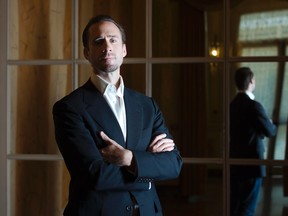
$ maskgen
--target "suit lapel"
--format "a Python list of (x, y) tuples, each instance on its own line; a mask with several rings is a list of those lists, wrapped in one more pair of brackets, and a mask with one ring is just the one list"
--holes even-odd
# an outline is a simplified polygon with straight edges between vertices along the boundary
[(128, 150), (129, 149), (135, 149), (141, 136), (141, 135), (143, 120), (142, 121), (143, 115), (142, 108), (137, 99), (138, 98), (134, 96), (132, 92), (125, 88), (124, 98), (125, 104), (126, 113), (127, 131), (127, 141), (126, 141)]
[(102, 95), (94, 86), (91, 82), (92, 81), (88, 81), (84, 86), (85, 91), (84, 94), (84, 101), (87, 105), (87, 111), (103, 130), (110, 138), (114, 140), (118, 143), (123, 146), (125, 146), (124, 138), (119, 124), (113, 112), (108, 104)]

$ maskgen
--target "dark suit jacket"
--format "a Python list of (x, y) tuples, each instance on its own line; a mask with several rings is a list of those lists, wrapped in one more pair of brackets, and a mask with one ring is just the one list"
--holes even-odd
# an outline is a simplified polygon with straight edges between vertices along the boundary
[[(246, 158), (263, 159), (264, 155), (264, 150), (263, 139), (266, 135), (266, 137), (273, 137), (276, 133), (276, 126), (271, 122), (266, 113), (263, 107), (260, 103), (249, 98), (249, 96), (245, 93), (238, 93), (231, 103), (230, 106), (230, 158)], [(265, 176), (265, 166), (237, 166), (235, 165), (231, 171), (232, 176), (243, 176), (258, 177)]]
[[(131, 215), (131, 208), (132, 202), (130, 196), (133, 195), (136, 199), (140, 207), (140, 214), (145, 216), (162, 215), (162, 211), (158, 196), (155, 189), (154, 181), (177, 178), (181, 170), (182, 162), (179, 152), (176, 147), (172, 152), (152, 153), (147, 152), (147, 147), (155, 136), (161, 133), (165, 133), (171, 138), (159, 108), (151, 98), (126, 88), (124, 91), (124, 97), (127, 120), (127, 140), (125, 142), (118, 122), (108, 104), (90, 80), (81, 87), (54, 104), (53, 110), (56, 140), (70, 174), (71, 178), (69, 190), (69, 200), (63, 215), (76, 216), (100, 216)], [(132, 150), (137, 165), (138, 175), (135, 177), (124, 168), (104, 162), (99, 151), (105, 144), (98, 133), (103, 130), (107, 135), (125, 148)]]

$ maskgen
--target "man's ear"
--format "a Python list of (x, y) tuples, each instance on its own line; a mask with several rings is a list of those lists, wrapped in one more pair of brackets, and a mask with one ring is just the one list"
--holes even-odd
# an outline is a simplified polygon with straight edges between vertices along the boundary
[(83, 53), (85, 58), (88, 60), (89, 60), (89, 51), (87, 47), (84, 47)]
[(126, 44), (123, 44), (123, 56), (124, 58), (127, 54)]

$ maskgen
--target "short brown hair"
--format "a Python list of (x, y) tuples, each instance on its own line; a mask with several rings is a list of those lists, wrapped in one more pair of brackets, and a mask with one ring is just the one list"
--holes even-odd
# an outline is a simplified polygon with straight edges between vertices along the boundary
[(95, 24), (101, 22), (105, 21), (114, 23), (118, 28), (120, 31), (122, 39), (123, 44), (127, 43), (126, 42), (126, 34), (124, 28), (111, 17), (108, 15), (97, 15), (99, 16), (92, 17), (87, 24), (83, 31), (82, 36), (82, 42), (84, 47), (88, 47), (89, 31), (90, 27)]
[(254, 75), (252, 71), (249, 67), (240, 67), (240, 68), (236, 70), (235, 75), (235, 82), (238, 89), (239, 90), (247, 90), (250, 82), (253, 79)]

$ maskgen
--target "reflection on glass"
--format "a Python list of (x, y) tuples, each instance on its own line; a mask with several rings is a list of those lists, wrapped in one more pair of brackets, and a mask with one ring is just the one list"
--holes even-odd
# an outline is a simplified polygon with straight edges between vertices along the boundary
[(281, 88), (281, 98), (279, 108), (279, 113), (278, 130), (278, 134), (276, 140), (275, 146), (274, 159), (288, 159), (288, 147), (287, 149), (288, 141), (287, 129), (288, 113), (288, 99), (287, 101), (288, 95), (288, 66), (285, 62), (283, 78), (281, 81), (279, 85), (281, 85), (280, 90)]
[[(281, 80), (282, 82), (282, 94), (281, 98), (283, 98), (280, 103), (279, 123), (282, 122), (286, 122), (288, 117), (288, 100), (286, 100), (284, 99), (288, 98), (288, 63), (285, 62), (284, 69), (284, 73)], [(288, 56), (288, 47), (286, 52), (287, 54)]]
[(286, 123), (282, 123), (278, 125), (277, 130), (277, 134), (275, 142), (274, 150), (273, 159), (277, 160), (281, 160), (288, 159), (286, 156), (285, 158), (285, 154), (287, 147), (286, 148), (287, 144), (286, 140), (287, 132), (287, 125)]
[(12, 171), (10, 174), (10, 183), (9, 181), (10, 188), (8, 189), (10, 196), (10, 200), (9, 200), (11, 207), (11, 215), (16, 216), (24, 216), (22, 215), (37, 216), (41, 215), (46, 216), (59, 216), (63, 215), (63, 210), (67, 200), (67, 194), (69, 178), (70, 178), (63, 161), (46, 162), (32, 161), (10, 161), (10, 166)]
[(153, 15), (152, 31), (153, 49), (152, 57), (187, 57), (185, 56), (200, 57), (209, 56), (209, 49), (214, 44), (218, 44), (219, 51), (221, 56), (222, 54), (219, 49), (223, 49), (223, 8), (222, 1), (206, 1), (194, 0), (180, 1), (159, 0), (155, 1), (152, 1)]
[(218, 41), (216, 40), (210, 44), (209, 49), (209, 55), (212, 57), (220, 57), (220, 45)]
[(244, 56), (251, 56), (249, 57), (258, 56), (276, 56), (278, 51), (276, 46), (265, 46), (263, 47), (246, 47), (241, 50), (241, 55)]
[(183, 157), (221, 157), (224, 140), (223, 128), (225, 127), (223, 119), (224, 118), (223, 91), (223, 65), (220, 63), (208, 63), (206, 64), (155, 64), (152, 68), (152, 96), (161, 108), (174, 139), (181, 152)]
[[(285, 171), (287, 174), (287, 167), (276, 166), (267, 167), (268, 172), (266, 177), (263, 177), (258, 199), (254, 216), (268, 216), (275, 215), (284, 216), (288, 214), (287, 210), (288, 195), (287, 191), (288, 187), (288, 179), (286, 174), (285, 176)], [(238, 167), (242, 167), (239, 164)], [(232, 165), (235, 166), (237, 165)]]
[(241, 15), (240, 18), (239, 35), (238, 37), (240, 42), (244, 42), (264, 40), (271, 40), (284, 39), (288, 38), (288, 10), (279, 9), (274, 11), (265, 11), (257, 12), (246, 14)]
[[(269, 121), (272, 119), (272, 114), (268, 108), (259, 98), (257, 98), (256, 92), (264, 92), (266, 86), (270, 86), (270, 89), (266, 92), (269, 97), (265, 98), (267, 102), (269, 101), (270, 106), (275, 105), (269, 99), (274, 98), (276, 90), (276, 70), (268, 71), (264, 69), (265, 65), (261, 64), (244, 64), (242, 63), (239, 68), (236, 68), (233, 75), (234, 80), (233, 84), (237, 87), (238, 90), (235, 95), (230, 104), (230, 157), (239, 158), (245, 158), (264, 159), (264, 142), (266, 147), (269, 139), (269, 141), (273, 142), (276, 131), (275, 125)], [(255, 170), (261, 174), (261, 170)], [(266, 158), (270, 156), (267, 152)], [(264, 85), (270, 82), (269, 85)], [(265, 66), (271, 66), (270, 64)]]
[[(244, 0), (239, 3), (234, 3), (230, 9), (230, 18), (231, 16), (230, 24), (231, 54), (234, 56), (285, 56), (285, 42), (288, 37), (288, 3), (281, 0), (274, 0), (272, 5), (269, 0)], [(250, 52), (252, 48), (262, 47), (264, 52)], [(248, 53), (246, 49), (250, 50)]]
[[(284, 159), (284, 149), (286, 149), (286, 134), (288, 111), (288, 104), (287, 100), (288, 94), (287, 88), (288, 82), (287, 75), (288, 77), (288, 72), (287, 67), (284, 67), (282, 62), (263, 62), (259, 63), (253, 62), (245, 62), (247, 63), (231, 64), (231, 86), (235, 85), (234, 84), (234, 71), (239, 67), (245, 66), (251, 68), (254, 73), (256, 80), (256, 87), (254, 92), (255, 100), (261, 103), (265, 109), (267, 114), (274, 122), (277, 126), (277, 132), (276, 137), (270, 139), (266, 138), (264, 139), (265, 151), (264, 158), (269, 159)], [(236, 89), (231, 91), (231, 101), (236, 93)]]
[(72, 87), (71, 82), (71, 67), (66, 65), (62, 66), (10, 66), (8, 69), (8, 84), (10, 96), (9, 100), (10, 125), (10, 136), (11, 148), (8, 152), (15, 154), (17, 153), (22, 154), (53, 154), (58, 153), (58, 151), (54, 136), (54, 131), (52, 115), (52, 107), (55, 102), (70, 92)]
[(260, 101), (263, 106), (264, 106), (268, 116), (272, 118), (273, 114), (273, 110), (275, 109), (276, 96), (278, 92), (277, 91), (277, 80), (280, 75), (278, 71), (279, 64), (278, 63), (270, 62), (269, 63), (263, 62), (259, 63), (251, 62), (247, 62), (243, 63), (240, 63), (239, 66), (242, 67), (250, 67), (254, 74), (256, 81), (256, 86), (254, 92), (255, 96), (255, 100)]
[(223, 215), (223, 180), (222, 175), (223, 171), (221, 166), (215, 165), (208, 165), (200, 164), (198, 165), (184, 164), (180, 177), (174, 181), (166, 182), (156, 185), (157, 189), (159, 195), (163, 210), (163, 215), (168, 216), (184, 216), (191, 215), (204, 216), (215, 215), (219, 216)]

